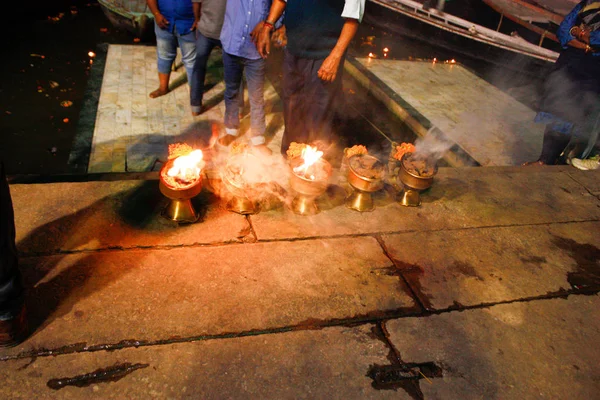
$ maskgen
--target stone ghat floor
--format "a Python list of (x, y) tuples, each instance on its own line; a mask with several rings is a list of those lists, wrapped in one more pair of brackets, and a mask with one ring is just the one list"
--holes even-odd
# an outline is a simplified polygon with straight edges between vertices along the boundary
[(33, 334), (19, 347), (0, 350), (0, 397), (21, 399), (66, 398), (207, 398), (305, 398), (484, 399), (595, 398), (599, 392), (600, 286), (600, 171), (585, 172), (566, 167), (519, 168), (494, 167), (486, 168), (441, 168), (421, 207), (407, 209), (395, 202), (391, 187), (377, 194), (374, 213), (358, 213), (343, 206), (344, 184), (334, 184), (320, 201), (322, 212), (312, 217), (297, 216), (284, 206), (245, 217), (225, 210), (224, 203), (207, 189), (194, 200), (203, 220), (182, 227), (158, 216), (165, 203), (156, 180), (130, 180), (12, 185), (22, 272), (29, 289), (27, 300)]
[[(189, 88), (184, 67), (180, 67), (171, 74), (170, 91), (167, 95), (152, 99), (147, 95), (158, 87), (158, 76), (156, 62), (156, 48), (152, 46), (110, 45), (107, 52), (91, 142), (84, 150), (76, 148), (76, 151), (90, 152), (87, 172), (91, 173), (152, 171), (168, 158), (168, 144), (181, 142), (205, 147), (214, 129), (222, 129), (225, 107), (223, 97), (225, 88), (220, 48), (212, 52), (207, 66), (206, 90), (203, 100), (206, 111), (194, 118), (191, 113)], [(268, 146), (275, 151), (279, 151), (283, 132), (283, 117), (279, 95), (267, 80), (264, 95)], [(241, 141), (246, 141), (250, 122), (248, 95), (245, 89), (245, 105), (243, 109), (240, 129)]]
[(456, 64), (364, 58), (356, 58), (346, 63), (346, 70), (390, 109), (410, 126), (417, 135), (425, 138), (424, 143), (428, 143), (429, 129), (435, 129), (444, 139), (440, 143), (447, 142), (447, 147), (456, 146), (461, 149), (461, 154), (447, 153), (450, 165), (458, 166), (478, 164), (482, 166), (515, 166), (536, 158), (540, 155), (544, 125), (533, 123), (536, 112), (477, 76), (461, 65)]

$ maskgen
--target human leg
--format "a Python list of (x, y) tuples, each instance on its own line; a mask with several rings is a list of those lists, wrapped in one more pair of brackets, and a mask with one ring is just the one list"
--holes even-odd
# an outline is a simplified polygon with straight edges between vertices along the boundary
[(251, 141), (252, 145), (256, 146), (265, 144), (265, 139), (264, 135), (266, 128), (265, 120), (264, 101), (265, 62), (262, 58), (255, 60), (244, 60), (244, 71), (248, 88), (251, 113)]
[(214, 47), (221, 44), (219, 40), (209, 38), (198, 32), (196, 43), (196, 57), (193, 68), (190, 86), (190, 101), (193, 115), (199, 115), (201, 112), (202, 103), (207, 64), (210, 54)]
[(172, 64), (176, 57), (177, 45), (177, 39), (174, 34), (157, 26), (155, 22), (155, 31), (157, 43), (157, 64), (159, 83), (159, 88), (150, 93), (149, 97), (154, 98), (159, 97), (168, 93), (169, 89), (169, 83)]
[(179, 47), (181, 51), (182, 59), (185, 68), (189, 86), (190, 88), (190, 102), (192, 89), (198, 84), (195, 81), (195, 76), (193, 72), (196, 58), (196, 32), (194, 31), (188, 33), (184, 35), (176, 35)]
[(6, 347), (16, 345), (26, 337), (26, 325), (24, 303), (24, 292), (18, 267), (18, 260), (15, 242), (15, 229), (12, 202), (3, 164), (0, 161), (0, 347)]
[(336, 79), (332, 82), (325, 82), (318, 77), (318, 72), (324, 60), (323, 58), (317, 60), (313, 60), (305, 65), (307, 77), (306, 88), (306, 100), (307, 130), (310, 136), (310, 141), (321, 141), (328, 145), (332, 144), (335, 138), (333, 127), (333, 121), (336, 111), (337, 102), (339, 101), (342, 87), (343, 59), (341, 63), (336, 75)]
[(240, 90), (240, 86), (243, 74), (244, 66), (240, 57), (223, 52), (224, 75), (225, 85), (225, 91), (224, 95), (225, 105), (225, 112), (224, 123), (227, 135), (218, 142), (224, 145), (228, 145), (237, 137), (240, 123), (239, 113), (240, 107), (239, 97), (241, 96)]
[(542, 150), (539, 161), (547, 165), (555, 165), (571, 139), (571, 135), (566, 133), (555, 130), (551, 124), (546, 126), (544, 134), (542, 146)]
[(305, 122), (306, 115), (305, 106), (305, 102), (303, 98), (303, 89), (305, 85), (306, 78), (299, 64), (302, 60), (289, 53), (286, 49), (284, 54), (283, 73), (283, 110), (285, 127), (281, 147), (281, 152), (284, 156), (289, 147), (292, 142), (305, 143), (309, 142)]

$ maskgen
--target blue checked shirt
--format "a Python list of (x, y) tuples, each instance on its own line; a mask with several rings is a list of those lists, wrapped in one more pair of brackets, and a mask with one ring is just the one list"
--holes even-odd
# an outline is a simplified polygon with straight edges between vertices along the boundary
[(261, 58), (251, 38), (250, 34), (256, 25), (267, 18), (271, 5), (271, 0), (227, 0), (224, 23), (222, 29), (220, 38), (222, 45), (224, 51), (229, 54), (253, 60)]

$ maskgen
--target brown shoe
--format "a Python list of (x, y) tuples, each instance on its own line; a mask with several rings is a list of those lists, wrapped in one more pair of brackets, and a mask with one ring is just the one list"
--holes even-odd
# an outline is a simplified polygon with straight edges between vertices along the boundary
[(18, 345), (27, 338), (28, 331), (25, 306), (23, 304), (19, 310), (13, 313), (10, 312), (0, 316), (0, 347), (12, 347)]

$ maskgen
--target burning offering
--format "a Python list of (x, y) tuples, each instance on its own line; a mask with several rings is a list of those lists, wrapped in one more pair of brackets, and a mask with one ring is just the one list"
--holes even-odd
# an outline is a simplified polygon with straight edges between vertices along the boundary
[(382, 179), (385, 173), (384, 166), (377, 158), (370, 156), (366, 156), (363, 154), (351, 157), (349, 161), (349, 165), (352, 171), (353, 171), (358, 175), (365, 178), (370, 179)]
[(353, 156), (354, 155), (364, 154), (368, 154), (368, 151), (366, 147), (362, 145), (356, 145), (349, 148), (345, 148), (344, 151), (344, 157), (347, 159)]
[(298, 142), (292, 142), (286, 152), (287, 157), (291, 160), (292, 159), (297, 157), (301, 157), (304, 150), (307, 146), (306, 144), (296, 143)]
[(324, 193), (328, 185), (328, 180), (332, 173), (331, 165), (327, 161), (322, 158), (323, 152), (314, 147), (305, 145), (301, 153), (301, 157), (295, 157), (291, 159), (290, 164), (292, 171), (290, 179), (290, 185), (297, 195), (292, 202), (292, 210), (296, 213), (302, 215), (312, 215), (318, 213), (319, 211), (315, 201), (317, 197)]
[(202, 150), (193, 150), (190, 146), (183, 144), (169, 145), (169, 159), (160, 172), (159, 186), (161, 193), (171, 200), (169, 204), (163, 212), (163, 216), (179, 223), (190, 223), (195, 222), (199, 219), (199, 215), (194, 208), (191, 202), (192, 198), (199, 194), (202, 188), (202, 171), (205, 165)]
[(399, 161), (401, 160), (405, 153), (414, 153), (415, 151), (415, 147), (413, 144), (409, 143), (402, 143), (399, 145), (395, 145), (392, 151), (393, 151), (393, 158)]
[[(187, 186), (195, 184), (200, 178), (201, 171), (204, 167), (203, 154), (201, 150), (195, 150), (186, 155), (183, 155), (173, 159), (170, 168), (163, 168), (161, 171), (161, 177), (165, 182), (168, 185), (174, 188), (183, 188)], [(172, 161), (170, 159), (167, 165)]]
[(322, 151), (318, 151), (316, 147), (306, 146), (302, 151), (302, 155), (303, 163), (293, 168), (295, 174), (309, 180), (315, 181), (322, 180), (328, 177), (328, 176), (321, 163), (318, 163), (324, 153)]
[(406, 206), (419, 206), (421, 203), (420, 192), (429, 188), (432, 184), (434, 175), (437, 173), (437, 164), (430, 158), (420, 156), (414, 153), (405, 153), (400, 163), (400, 171), (398, 177), (404, 188), (401, 194), (400, 204)]
[(371, 194), (383, 188), (383, 180), (385, 176), (385, 166), (376, 158), (367, 154), (357, 154), (349, 158), (348, 182), (354, 190), (352, 194), (347, 198), (346, 203), (347, 207), (360, 212), (375, 210)]
[(428, 159), (416, 156), (414, 153), (409, 153), (402, 161), (403, 167), (410, 173), (422, 177), (430, 177), (434, 175), (437, 170), (435, 163)]
[(221, 195), (227, 199), (227, 203), (226, 208), (230, 211), (245, 215), (257, 213), (260, 210), (262, 202), (271, 208), (274, 203), (269, 195), (275, 192), (270, 190), (275, 186), (271, 185), (269, 172), (267, 168), (258, 157), (245, 151), (239, 152), (236, 151), (229, 159), (221, 172), (221, 176), (225, 191)]

